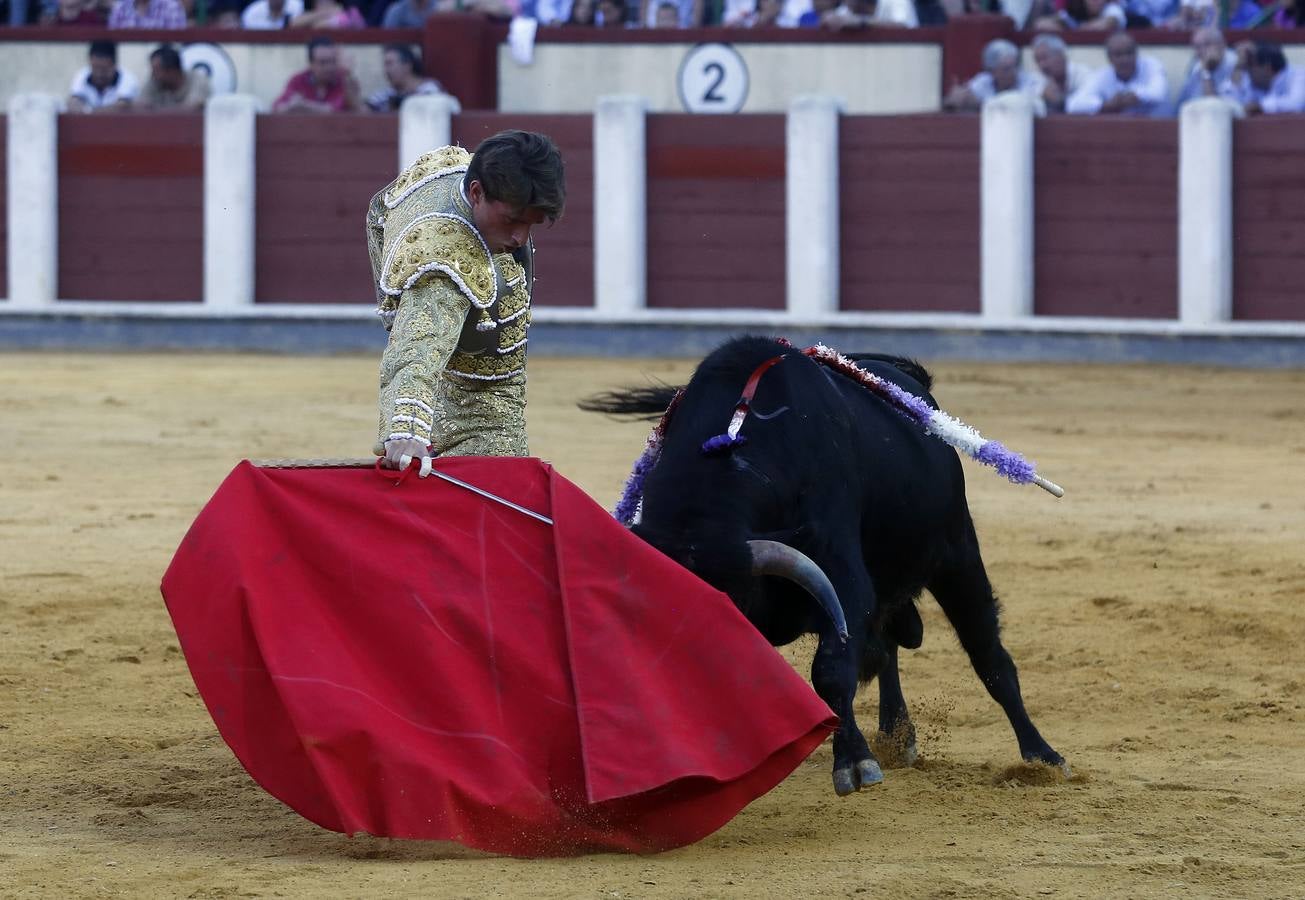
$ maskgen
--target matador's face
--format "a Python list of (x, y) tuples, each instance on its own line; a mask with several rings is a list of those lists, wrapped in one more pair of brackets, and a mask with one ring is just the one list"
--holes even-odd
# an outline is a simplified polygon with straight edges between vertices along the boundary
[(532, 228), (546, 220), (546, 213), (536, 208), (518, 209), (503, 201), (489, 200), (479, 180), (472, 180), (467, 187), (467, 198), (471, 206), (474, 224), (484, 239), (491, 253), (510, 252), (526, 245), (529, 240)]

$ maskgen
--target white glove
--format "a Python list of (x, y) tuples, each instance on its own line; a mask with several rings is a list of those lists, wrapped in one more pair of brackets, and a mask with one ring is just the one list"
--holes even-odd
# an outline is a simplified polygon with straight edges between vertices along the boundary
[(431, 473), (432, 459), (429, 448), (423, 441), (413, 438), (404, 439), (391, 439), (384, 442), (385, 454), (383, 465), (390, 468), (396, 468), (402, 471), (407, 469), (414, 458), (422, 460), (418, 477), (425, 478)]

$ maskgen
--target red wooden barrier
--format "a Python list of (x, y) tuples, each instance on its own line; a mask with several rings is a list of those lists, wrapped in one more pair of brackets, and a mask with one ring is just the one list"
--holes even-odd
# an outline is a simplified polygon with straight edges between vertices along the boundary
[(398, 117), (339, 113), (331, 116), (298, 115), (260, 116), (257, 121), (256, 194), (256, 302), (292, 301), (322, 303), (375, 303), (375, 295), (365, 241), (364, 218), (371, 197), (397, 174)]
[(979, 124), (977, 116), (938, 116), (846, 117), (840, 123), (840, 176), (842, 185), (840, 227), (842, 258), (841, 307), (846, 310), (979, 312)]
[(1173, 120), (1140, 120), (1116, 117), (1058, 117), (1039, 120), (1035, 127), (1035, 313), (1042, 315), (1095, 316), (1130, 318), (1174, 318), (1177, 314), (1177, 126)]
[(202, 289), (202, 189), (203, 161), (201, 116), (154, 116), (125, 114), (118, 116), (61, 116), (59, 122), (59, 161), (58, 216), (59, 245), (58, 294), (62, 299), (150, 301), (178, 300), (200, 301)]
[(699, 116), (684, 114), (649, 115), (647, 122), (648, 181), (647, 186), (647, 301), (650, 308), (785, 308), (785, 119), (779, 115)]
[(1305, 284), (1305, 170), (1298, 160), (1305, 141), (1305, 118), (1293, 117), (1265, 117), (1235, 122), (1233, 175), (1234, 193), (1234, 318), (1246, 320), (1282, 320), (1305, 321), (1305, 303), (1301, 299), (1301, 286)]
[(587, 115), (503, 115), (495, 113), (467, 113), (455, 117), (453, 127), (454, 141), (472, 150), (485, 138), (501, 130), (515, 128), (541, 132), (551, 137), (563, 155), (567, 181), (567, 202), (563, 217), (552, 226), (539, 226), (534, 231), (536, 247), (536, 284), (532, 303), (541, 306), (592, 306), (594, 274), (593, 259), (593, 177), (592, 118)]

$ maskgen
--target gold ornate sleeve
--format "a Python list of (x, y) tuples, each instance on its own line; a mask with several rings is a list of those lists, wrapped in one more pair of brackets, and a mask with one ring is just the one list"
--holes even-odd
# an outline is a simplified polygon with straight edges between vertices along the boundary
[(470, 302), (446, 277), (426, 278), (403, 293), (386, 348), (381, 360), (379, 402), (378, 455), (383, 454), (385, 440), (415, 438), (429, 443), (435, 426), (436, 391), (443, 372), (457, 345)]
[(372, 273), (373, 286), (376, 291), (378, 304), (382, 306), (389, 300), (379, 286), (383, 254), (383, 233), (384, 221), (383, 214), (384, 208), (381, 202), (382, 193), (378, 193), (372, 198), (367, 211), (365, 225), (366, 237)]

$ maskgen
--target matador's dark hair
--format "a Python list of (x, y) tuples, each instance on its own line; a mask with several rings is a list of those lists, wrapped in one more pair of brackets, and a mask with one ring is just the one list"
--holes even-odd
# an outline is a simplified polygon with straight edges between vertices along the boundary
[(564, 167), (560, 153), (551, 139), (542, 134), (511, 129), (494, 135), (478, 146), (468, 167), (466, 180), (480, 182), (488, 199), (506, 203), (517, 209), (539, 209), (552, 222), (563, 214), (566, 194)]

